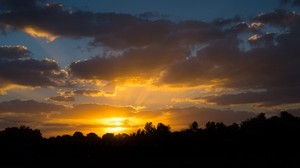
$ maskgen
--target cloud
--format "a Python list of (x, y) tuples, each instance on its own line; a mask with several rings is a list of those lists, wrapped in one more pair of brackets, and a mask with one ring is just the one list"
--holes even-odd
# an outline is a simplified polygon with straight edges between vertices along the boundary
[(30, 86), (34, 87), (39, 86), (45, 87), (50, 86), (62, 86), (66, 85), (65, 77), (67, 76), (67, 72), (59, 69), (59, 67), (56, 61), (49, 59), (45, 59), (40, 61), (33, 59), (27, 59), (23, 60), (19, 59), (17, 60), (0, 60), (0, 80), (6, 83), (19, 85), (26, 86)]
[(21, 45), (13, 46), (8, 46), (4, 45), (6, 46), (0, 46), (0, 60), (5, 59), (3, 60), (7, 60), (24, 59), (29, 58), (31, 55), (30, 51), (27, 48), (27, 47)]
[[(167, 71), (163, 79), (165, 83), (176, 84), (183, 84), (196, 85), (200, 84), (207, 85), (212, 84), (220, 87), (231, 88), (238, 90), (257, 89), (266, 89), (266, 92), (254, 92), (232, 95), (215, 96), (206, 98), (209, 102), (213, 102), (224, 105), (250, 103), (259, 103), (266, 106), (294, 103), (299, 103), (300, 101), (299, 96), (294, 94), (297, 92), (300, 81), (298, 80), (300, 75), (297, 69), (297, 65), (300, 61), (298, 57), (296, 56), (299, 52), (297, 48), (281, 43), (276, 46), (270, 46), (267, 48), (258, 48), (246, 53), (241, 53), (236, 50), (230, 50), (215, 46), (211, 46), (206, 49), (196, 58), (191, 59), (173, 66)], [(294, 43), (293, 40), (288, 42), (290, 44)]]
[(212, 23), (218, 27), (220, 27), (224, 28), (226, 26), (238, 23), (239, 23), (243, 20), (238, 16), (237, 16), (233, 18), (228, 18), (226, 19), (222, 18), (218, 18), (214, 20), (213, 21)]
[[(157, 45), (150, 45), (145, 48), (139, 48), (129, 49), (117, 57), (98, 56), (87, 60), (75, 62), (70, 65), (70, 72), (76, 77), (86, 79), (94, 79), (112, 81), (129, 78), (152, 79), (152, 84), (176, 87), (212, 86), (220, 88), (237, 90), (237, 92), (251, 90), (267, 90), (279, 99), (281, 90), (287, 91), (281, 104), (297, 103), (298, 100), (288, 88), (294, 88), (300, 85), (298, 66), (300, 59), (296, 56), (300, 53), (298, 45), (299, 39), (300, 18), (297, 14), (289, 12), (277, 10), (277, 11), (259, 15), (251, 20), (250, 24), (238, 21), (230, 21), (220, 25), (215, 22), (212, 24), (188, 21), (172, 25), (174, 29), (169, 32), (170, 36), (163, 38), (169, 43), (162, 43), (158, 41)], [(245, 39), (246, 43), (250, 44), (250, 49), (245, 51), (240, 49), (241, 41), (238, 36), (244, 32), (252, 33), (249, 40)], [(267, 23), (270, 26), (280, 26), (284, 28), (282, 32), (268, 32), (262, 29)], [(262, 102), (256, 102), (263, 105), (268, 106), (280, 104), (275, 98), (268, 101), (257, 98)], [(224, 30), (224, 24), (233, 25)], [(197, 44), (202, 44), (200, 48), (193, 48)], [(207, 31), (214, 26), (211, 25), (215, 25), (214, 29)]]
[(59, 91), (57, 96), (53, 96), (46, 99), (52, 101), (56, 101), (58, 102), (60, 101), (65, 102), (63, 101), (68, 102), (75, 101), (75, 96), (87, 96), (92, 97), (109, 96), (113, 96), (115, 95), (115, 91), (107, 90), (106, 91), (105, 88), (102, 90), (84, 89), (79, 90), (65, 91)]
[(262, 46), (271, 45), (275, 45), (275, 41), (276, 33), (267, 33), (260, 35), (256, 34), (252, 35), (248, 40), (251, 45), (261, 46), (264, 45)]
[[(55, 40), (59, 36), (75, 38), (82, 37), (89, 37), (93, 38), (93, 42), (90, 43), (94, 46), (107, 46), (113, 49), (125, 49), (131, 47), (146, 47), (155, 44), (164, 42), (166, 43), (170, 42), (175, 43), (183, 42), (187, 44), (193, 41), (199, 42), (208, 40), (219, 37), (222, 33), (211, 24), (199, 21), (187, 21), (176, 23), (166, 20), (158, 18), (154, 20), (150, 20), (148, 17), (140, 16), (135, 16), (128, 14), (106, 13), (97, 13), (81, 11), (76, 11), (64, 10), (63, 5), (51, 3), (44, 5), (38, 1), (33, 1), (30, 3), (25, 3), (24, 7), (18, 7), (21, 2), (15, 1), (10, 2), (6, 1), (2, 1), (3, 8), (0, 14), (0, 23), (3, 25), (7, 25), (25, 32), (35, 37), (43, 37), (51, 41)], [(35, 16), (42, 16), (40, 17), (33, 17)]]
[[(101, 43), (114, 48), (118, 48), (123, 47), (124, 43), (127, 46), (127, 44), (134, 45), (143, 46), (156, 40), (156, 38), (160, 38), (168, 29), (169, 23), (164, 21), (154, 22), (147, 21), (143, 19), (126, 14), (102, 13), (96, 13), (80, 11), (70, 11), (64, 10), (62, 5), (58, 4), (49, 4), (43, 5), (37, 1), (33, 1), (30, 3), (25, 3), (25, 6), (19, 6), (21, 2), (17, 1), (7, 2), (9, 1), (2, 1), (3, 8), (0, 16), (2, 24), (9, 25), (24, 31), (32, 35), (39, 37), (45, 37), (53, 41), (57, 36), (76, 37), (94, 37), (94, 44)], [(146, 35), (153, 31), (157, 32), (151, 36)], [(132, 32), (136, 32), (137, 36), (131, 36)], [(33, 16), (44, 16), (42, 17), (31, 17)], [(119, 37), (119, 38), (112, 41), (112, 39), (116, 38)], [(116, 37), (115, 34), (119, 34)]]
[(70, 102), (75, 101), (75, 97), (73, 96), (62, 96), (58, 95), (58, 96), (49, 97), (48, 100), (55, 101), (62, 101), (69, 102), (72, 101)]
[(160, 83), (172, 85), (186, 85), (190, 86), (205, 85), (214, 84), (214, 82), (221, 83), (221, 81), (225, 80), (227, 74), (223, 72), (231, 73), (227, 71), (234, 71), (233, 67), (235, 63), (240, 60), (239, 56), (240, 54), (239, 49), (237, 46), (237, 41), (218, 40), (218, 41), (211, 43), (206, 47), (202, 50), (198, 51), (197, 56), (177, 62), (168, 67), (164, 72), (161, 79), (160, 78)]
[[(228, 105), (233, 104), (256, 103), (266, 106), (285, 104), (300, 103), (300, 96), (293, 94), (297, 91), (300, 84), (298, 66), (300, 60), (298, 56), (300, 52), (299, 47), (296, 46), (299, 42), (300, 35), (299, 30), (300, 26), (299, 21), (300, 21), (298, 16), (292, 20), (293, 24), (286, 24), (290, 31), (278, 34), (272, 33), (267, 33), (260, 35), (253, 36), (249, 41), (256, 46), (247, 51), (240, 50), (238, 40), (230, 39), (217, 40), (201, 50), (197, 52), (196, 56), (183, 61), (176, 62), (167, 68), (160, 79), (160, 83), (178, 86), (185, 86), (212, 85), (226, 89), (233, 89), (246, 92), (250, 89), (259, 90), (266, 90), (266, 92), (251, 92), (247, 93), (207, 97), (208, 102), (214, 102), (218, 104)], [(281, 24), (282, 21), (273, 21)]]
[(78, 95), (89, 96), (93, 97), (104, 96), (111, 96), (115, 94), (116, 93), (108, 91), (100, 90), (94, 90), (90, 89), (86, 89), (84, 90), (78, 90), (72, 91), (73, 94)]
[(256, 104), (257, 106), (264, 107), (276, 106), (284, 104), (293, 104), (298, 103), (300, 102), (300, 98), (297, 94), (300, 89), (299, 87), (295, 88), (276, 88), (264, 91), (250, 92), (234, 94), (225, 94), (217, 96), (211, 96), (196, 98), (197, 99), (201, 99), (206, 101), (207, 102), (214, 103), (220, 105), (244, 104)]
[(294, 6), (299, 6), (300, 4), (300, 0), (281, 0), (279, 1), (283, 4), (289, 4), (290, 3)]
[(45, 58), (44, 60), (38, 60), (31, 58), (30, 51), (26, 47), (17, 45), (19, 46), (0, 46), (0, 82), (1, 80), (0, 89), (10, 88), (10, 85), (15, 85), (33, 87), (63, 86), (69, 86), (72, 84), (67, 80), (68, 75), (67, 71), (60, 69), (58, 63), (54, 60), (49, 59)]
[(1, 113), (5, 112), (22, 113), (33, 113), (50, 112), (61, 111), (66, 109), (64, 106), (60, 105), (52, 104), (50, 103), (38, 102), (34, 100), (21, 100), (15, 99), (17, 100), (5, 101), (0, 103), (0, 111)]
[(37, 29), (39, 28), (26, 27), (22, 30), (25, 32), (34, 37), (44, 38), (48, 39), (48, 42), (51, 42), (58, 38), (58, 36), (50, 34), (50, 33)]
[(299, 19), (299, 15), (294, 12), (290, 12), (283, 10), (275, 10), (275, 11), (267, 13), (263, 13), (258, 15), (254, 18), (254, 21), (257, 21), (266, 24), (270, 24), (280, 26), (286, 26), (291, 25), (295, 21)]
[[(31, 0), (27, 2), (1, 0), (0, 24), (3, 31), (8, 27), (26, 32), (36, 37), (44, 37), (51, 41), (59, 37), (66, 37), (73, 38), (88, 37), (92, 38), (91, 46), (107, 47), (118, 54), (105, 54), (71, 63), (68, 71), (73, 77), (81, 79), (114, 82), (133, 80), (143, 83), (147, 81), (156, 86), (183, 87), (215, 87), (225, 89), (230, 89), (242, 94), (229, 95), (223, 94), (223, 96), (228, 96), (228, 105), (232, 104), (253, 102), (251, 97), (255, 95), (263, 97), (258, 99), (260, 104), (267, 106), (280, 104), (274, 99), (282, 97), (282, 103), (295, 103), (299, 101), (297, 95), (293, 95), (292, 89), (296, 90), (300, 83), (300, 73), (297, 68), (300, 63), (299, 54), (300, 20), (299, 13), (282, 10), (277, 10), (267, 13), (263, 13), (251, 18), (248, 23), (237, 17), (230, 19), (218, 19), (212, 22), (194, 21), (175, 22), (159, 18), (151, 19), (152, 14), (137, 16), (128, 14), (106, 13), (100, 13), (81, 11), (74, 11), (66, 10), (61, 4), (44, 4), (40, 1)], [(65, 78), (61, 77), (63, 73), (56, 62), (48, 60), (41, 61), (33, 59), (18, 59), (29, 54), (22, 50), (17, 56), (8, 56), (15, 59), (8, 61), (6, 57), (0, 61), (0, 78), (2, 85), (7, 86), (11, 83), (24, 86), (61, 86), (66, 85)], [(101, 95), (102, 91), (85, 91), (74, 91), (69, 94), (78, 95)], [(207, 97), (207, 101), (223, 103), (216, 97)], [(53, 98), (59, 100), (69, 100), (59, 95)], [(274, 96), (274, 98), (264, 95), (268, 93)], [(258, 90), (266, 90), (266, 92), (255, 92)], [(244, 51), (241, 46), (248, 48)], [(248, 33), (250, 37), (243, 37)], [(17, 46), (14, 50), (21, 49)], [(286, 91), (284, 95), (279, 94)], [(272, 31), (274, 27), (277, 31)]]
[(244, 32), (249, 29), (250, 25), (248, 23), (244, 22), (240, 22), (238, 23), (231, 28), (232, 31), (237, 32)]
[(95, 79), (112, 81), (119, 78), (136, 77), (151, 77), (159, 74), (165, 67), (179, 59), (183, 59), (186, 55), (186, 49), (178, 48), (174, 48), (168, 47), (168, 44), (165, 44), (166, 48), (162, 50), (160, 45), (152, 46), (147, 48), (139, 49), (132, 49), (124, 52), (122, 56), (116, 57), (96, 57), (83, 61), (74, 62), (70, 65), (70, 69), (71, 73), (77, 77), (85, 79)]

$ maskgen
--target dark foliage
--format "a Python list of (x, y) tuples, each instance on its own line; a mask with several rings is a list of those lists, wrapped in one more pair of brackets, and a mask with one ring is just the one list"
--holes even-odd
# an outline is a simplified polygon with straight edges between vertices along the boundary
[(117, 134), (107, 133), (100, 137), (94, 133), (90, 133), (85, 136), (83, 133), (77, 131), (72, 135), (66, 135), (48, 138), (42, 138), (40, 131), (25, 126), (8, 128), (0, 132), (0, 147), (2, 155), (0, 166), (7, 167), (50, 167), (73, 166), (110, 165), (114, 167), (118, 166), (129, 167), (171, 166), (180, 167), (217, 167), (299, 167), (300, 145), (300, 118), (292, 115), (287, 112), (281, 112), (279, 116), (274, 116), (267, 118), (263, 112), (256, 117), (246, 120), (239, 124), (235, 123), (227, 126), (222, 123), (210, 122), (206, 123), (205, 128), (199, 128), (199, 124), (196, 121), (192, 122), (186, 130), (171, 132), (170, 126), (160, 123), (155, 126), (152, 122), (147, 122), (143, 130), (139, 130), (135, 133), (129, 134)]

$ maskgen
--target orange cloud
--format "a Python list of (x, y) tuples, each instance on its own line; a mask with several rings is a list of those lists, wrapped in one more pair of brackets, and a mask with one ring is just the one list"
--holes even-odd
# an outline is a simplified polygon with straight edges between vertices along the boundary
[(26, 27), (22, 30), (25, 32), (34, 37), (43, 38), (45, 38), (49, 41), (47, 42), (51, 42), (58, 38), (58, 36), (56, 35), (54, 35), (50, 33), (36, 28), (30, 27)]

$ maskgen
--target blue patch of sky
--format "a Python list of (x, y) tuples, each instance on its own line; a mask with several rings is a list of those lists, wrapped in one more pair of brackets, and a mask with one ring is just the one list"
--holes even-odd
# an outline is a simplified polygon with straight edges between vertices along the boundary
[(40, 60), (47, 58), (53, 59), (57, 61), (61, 67), (66, 67), (72, 62), (89, 58), (101, 54), (102, 52), (101, 48), (90, 48), (88, 44), (93, 39), (89, 38), (84, 38), (74, 39), (59, 37), (55, 41), (51, 42), (47, 42), (47, 40), (43, 38), (36, 38), (29, 35), (25, 33), (18, 31), (13, 31), (6, 35), (0, 35), (1, 40), (0, 42), (0, 46), (8, 45), (11, 46), (22, 45), (28, 48), (28, 49), (32, 54), (32, 58)]

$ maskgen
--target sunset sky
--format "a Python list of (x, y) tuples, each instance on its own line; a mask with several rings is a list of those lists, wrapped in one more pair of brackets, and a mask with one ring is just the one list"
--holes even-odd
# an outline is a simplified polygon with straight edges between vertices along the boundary
[(0, 130), (8, 127), (24, 125), (40, 129), (45, 137), (74, 133), (79, 130), (85, 133), (94, 132), (101, 135), (107, 132), (118, 133), (131, 133), (143, 127), (145, 123), (150, 121), (156, 124), (160, 122), (170, 125), (172, 131), (182, 130), (195, 120), (202, 126), (208, 121), (222, 122), (229, 124), (242, 121), (259, 113), (274, 114), (284, 110), (300, 115), (300, 0), (167, 0), (52, 0), (0, 0)]

